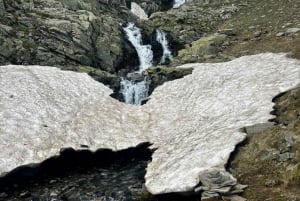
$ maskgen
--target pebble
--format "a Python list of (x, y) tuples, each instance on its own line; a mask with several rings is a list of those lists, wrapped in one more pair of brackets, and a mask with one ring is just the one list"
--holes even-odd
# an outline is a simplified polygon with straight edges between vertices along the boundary
[(262, 31), (257, 31), (256, 32), (255, 31), (253, 35), (255, 36), (253, 37), (260, 37), (262, 35)]
[(284, 32), (280, 32), (275, 35), (278, 37), (280, 37), (285, 35), (285, 33)]
[(19, 194), (20, 199), (21, 198), (26, 198), (30, 196), (31, 195), (30, 192), (26, 191)]
[(50, 197), (57, 197), (59, 195), (55, 192), (51, 192), (50, 195)]
[(50, 180), (49, 183), (50, 184), (56, 183), (58, 181), (54, 180)]

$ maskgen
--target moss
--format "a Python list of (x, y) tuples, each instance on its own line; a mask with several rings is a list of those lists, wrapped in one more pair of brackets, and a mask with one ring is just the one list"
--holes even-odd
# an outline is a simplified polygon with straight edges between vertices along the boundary
[(78, 70), (76, 71), (84, 73), (88, 73), (94, 70), (95, 70), (95, 68), (88, 66), (84, 66), (80, 65), (79, 67), (78, 65)]
[(220, 56), (219, 54), (222, 50), (222, 44), (227, 40), (227, 36), (222, 34), (216, 34), (205, 37), (193, 42), (190, 47), (179, 51), (177, 56), (173, 62), (173, 64), (182, 63), (192, 63), (196, 62), (213, 61), (217, 60)]
[[(289, 52), (293, 57), (300, 58), (300, 46), (296, 44), (300, 44), (300, 36), (299, 34), (292, 37), (276, 37), (277, 33), (285, 31), (288, 27), (285, 24), (290, 23), (293, 28), (299, 24), (298, 20), (300, 17), (300, 2), (297, 0), (284, 1), (286, 0), (278, 0), (270, 2), (258, 0), (247, 1), (248, 6), (241, 7), (241, 10), (234, 16), (230, 19), (225, 21), (218, 29), (233, 28), (240, 34), (233, 38), (233, 45), (224, 52), (226, 55), (239, 56), (247, 54), (255, 54), (263, 52)], [(252, 35), (257, 31), (261, 31), (262, 33), (261, 37), (256, 38)]]
[(37, 48), (37, 46), (35, 42), (30, 40), (25, 40), (21, 41), (24, 42), (22, 44), (25, 49), (31, 49), (32, 50)]
[[(290, 120), (286, 126), (278, 125), (263, 132), (252, 136), (248, 139), (246, 144), (242, 146), (238, 149), (229, 166), (232, 173), (238, 180), (240, 182), (249, 186), (242, 195), (250, 201), (265, 200), (271, 198), (274, 200), (290, 200), (300, 195), (300, 137), (300, 119), (295, 118)], [(294, 95), (300, 92), (300, 88), (290, 91), (275, 99), (278, 115), (283, 117), (283, 113), (287, 113), (294, 112), (294, 110), (299, 111), (295, 105)], [(290, 136), (294, 140), (290, 147), (281, 153), (289, 152), (289, 153), (294, 154), (294, 158), (283, 162), (278, 161), (277, 157), (281, 152), (285, 146), (287, 136)]]

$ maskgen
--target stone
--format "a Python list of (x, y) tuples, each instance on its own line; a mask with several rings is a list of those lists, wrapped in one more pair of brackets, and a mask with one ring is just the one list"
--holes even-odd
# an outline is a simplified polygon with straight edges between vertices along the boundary
[(300, 31), (300, 28), (290, 28), (286, 30), (286, 34), (291, 35), (289, 34), (294, 34)]
[(285, 33), (284, 32), (280, 32), (275, 35), (278, 37), (280, 37), (285, 35)]
[(80, 195), (78, 191), (77, 191), (75, 187), (71, 187), (71, 188), (67, 190), (61, 194), (62, 199), (68, 201), (81, 201)]
[(218, 30), (218, 33), (227, 35), (228, 36), (236, 36), (237, 34), (237, 32), (233, 29), (224, 29), (222, 30)]
[(31, 196), (30, 192), (26, 191), (19, 194), (20, 199), (21, 198), (29, 198), (27, 197)]
[(274, 125), (274, 123), (269, 122), (267, 123), (258, 124), (254, 125), (245, 127), (245, 132), (246, 132), (248, 137), (250, 137), (254, 135), (262, 132), (268, 129), (273, 127)]
[(191, 47), (181, 50), (178, 52), (178, 56), (172, 61), (172, 64), (185, 63), (200, 62), (207, 61), (216, 60), (217, 57), (222, 57), (220, 54), (223, 45), (227, 40), (227, 35), (221, 34), (212, 34), (214, 35), (207, 36), (193, 42)]
[(57, 197), (59, 195), (55, 192), (51, 192), (50, 195), (50, 197)]
[(136, 3), (135, 2), (131, 2), (131, 12), (138, 17), (143, 20), (148, 20), (148, 16), (144, 10)]
[(257, 31), (256, 32), (255, 31), (253, 35), (255, 36), (253, 37), (260, 37), (262, 35), (262, 31)]
[(239, 128), (255, 124), (264, 123), (273, 117), (270, 113), (273, 105), (272, 98), (278, 94), (296, 86), (299, 82), (299, 73), (300, 61), (288, 58), (283, 54), (264, 53), (257, 55), (242, 57), (229, 62), (212, 64), (208, 63), (198, 63), (182, 65), (178, 68), (194, 68), (192, 74), (171, 82), (167, 82), (155, 89), (146, 105), (136, 107), (122, 103), (110, 97), (112, 91), (102, 84), (95, 81), (86, 74), (60, 70), (54, 67), (26, 66), (16, 66), (12, 65), (0, 67), (1, 102), (0, 107), (0, 150), (0, 172), (2, 176), (20, 166), (40, 163), (46, 159), (59, 154), (61, 148), (73, 148), (77, 150), (82, 149), (81, 145), (87, 145), (92, 152), (102, 148), (118, 150), (134, 147), (145, 142), (149, 142), (153, 144), (151, 148), (156, 149), (148, 166), (145, 178), (145, 185), (148, 191), (153, 194), (160, 194), (174, 192), (189, 192), (194, 191), (196, 187), (201, 186), (201, 179), (207, 184), (203, 186), (207, 193), (216, 194), (223, 193), (230, 194), (230, 189), (240, 188), (237, 181), (225, 170), (225, 166), (236, 145), (243, 141), (247, 135)]
[(4, 192), (1, 192), (0, 194), (0, 198), (4, 198), (8, 197), (8, 194)]
[(279, 162), (284, 162), (294, 158), (295, 156), (295, 154), (294, 153), (284, 152), (286, 153), (279, 154), (277, 160)]

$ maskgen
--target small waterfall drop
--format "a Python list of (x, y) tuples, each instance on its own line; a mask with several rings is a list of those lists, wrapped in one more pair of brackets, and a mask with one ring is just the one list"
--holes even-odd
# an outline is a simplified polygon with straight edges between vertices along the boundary
[(160, 64), (164, 64), (168, 61), (172, 59), (172, 52), (170, 51), (168, 41), (166, 36), (166, 32), (162, 31), (164, 30), (157, 29), (156, 32), (156, 37), (157, 43), (158, 41), (161, 45), (163, 49), (163, 54), (161, 59)]
[(152, 65), (153, 57), (153, 53), (151, 49), (151, 45), (143, 45), (141, 31), (138, 27), (136, 27), (134, 23), (129, 23), (124, 29), (128, 38), (128, 39), (135, 48), (137, 52), (139, 59), (140, 64), (139, 67), (139, 72), (135, 74), (135, 78), (138, 73), (138, 79), (132, 79), (130, 73), (126, 77), (131, 79), (122, 78), (121, 83), (120, 82), (121, 88), (120, 93), (123, 95), (125, 103), (137, 105), (141, 105), (142, 102), (148, 98), (148, 94), (150, 82), (150, 80), (142, 73), (146, 70)]
[(149, 68), (151, 66), (152, 66), (153, 57), (153, 53), (151, 49), (151, 45), (143, 45), (141, 31), (138, 27), (136, 27), (134, 23), (128, 23), (128, 24), (124, 29), (125, 33), (126, 32), (128, 39), (135, 48), (137, 52), (139, 59), (140, 62), (139, 71), (142, 72)]
[[(123, 28), (131, 44), (133, 45), (137, 52), (140, 64), (138, 72), (130, 73), (126, 74), (126, 78), (122, 78), (120, 85), (120, 92), (123, 96), (125, 103), (137, 105), (141, 105), (144, 100), (145, 102), (148, 98), (148, 96), (150, 81), (146, 71), (149, 67), (153, 66), (152, 61), (153, 63), (153, 54), (151, 45), (144, 45), (142, 39), (141, 29), (137, 27), (134, 23), (128, 23), (126, 27)], [(163, 50), (163, 54), (159, 64), (164, 64), (172, 59), (172, 54), (169, 48), (169, 45), (167, 40), (166, 33), (162, 30), (158, 29), (156, 32), (156, 41), (161, 44)]]
[(178, 8), (185, 3), (185, 0), (174, 0), (173, 8)]
[(148, 94), (150, 81), (145, 77), (143, 81), (137, 82), (123, 78), (122, 77), (121, 84), (121, 91), (120, 91), (123, 95), (125, 102), (128, 103), (136, 105), (141, 105), (143, 101), (147, 100), (148, 98)]

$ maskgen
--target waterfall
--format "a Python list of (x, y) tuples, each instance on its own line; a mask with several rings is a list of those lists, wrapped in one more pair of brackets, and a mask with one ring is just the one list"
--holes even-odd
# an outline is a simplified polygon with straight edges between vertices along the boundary
[[(123, 96), (125, 103), (137, 105), (141, 105), (143, 101), (148, 99), (148, 96), (150, 81), (145, 71), (152, 65), (153, 57), (153, 53), (151, 49), (151, 45), (143, 45), (141, 29), (137, 27), (134, 23), (128, 23), (126, 27), (123, 28), (131, 44), (133, 45), (137, 52), (140, 64), (139, 67), (139, 71), (134, 73), (128, 73), (126, 77), (121, 79), (120, 86), (120, 92)], [(156, 32), (156, 39), (161, 45), (163, 49), (163, 54), (161, 59), (160, 64), (164, 64), (165, 63), (172, 58), (172, 54), (169, 48), (167, 39), (166, 34), (163, 30), (158, 29)]]
[(146, 100), (148, 98), (148, 94), (150, 82), (148, 78), (141, 74), (146, 70), (152, 65), (153, 53), (151, 49), (151, 45), (143, 45), (141, 31), (138, 27), (136, 27), (134, 23), (129, 23), (124, 29), (128, 38), (128, 39), (135, 48), (137, 52), (140, 64), (139, 67), (139, 76), (143, 80), (132, 79), (127, 75), (129, 79), (123, 78), (122, 79), (120, 84), (121, 88), (120, 92), (123, 96), (126, 103), (137, 105), (141, 105), (142, 101)]
[(119, 91), (123, 94), (124, 100), (127, 104), (128, 103), (136, 105), (141, 105), (141, 104), (143, 101), (148, 99), (148, 94), (150, 81), (145, 77), (143, 81), (137, 82), (123, 78), (122, 77), (121, 84), (121, 91)]
[(185, 3), (185, 0), (174, 0), (173, 8), (178, 8)]
[(128, 23), (128, 24), (124, 29), (125, 33), (126, 32), (128, 39), (135, 48), (137, 52), (139, 59), (140, 64), (139, 69), (140, 72), (142, 72), (149, 68), (152, 64), (153, 57), (153, 53), (151, 49), (151, 45), (143, 45), (141, 31), (138, 27), (136, 27), (134, 23)]
[(168, 41), (166, 35), (166, 34), (163, 30), (157, 29), (156, 32), (156, 37), (157, 43), (158, 41), (161, 45), (163, 49), (163, 54), (161, 59), (160, 64), (165, 64), (167, 61), (172, 59), (172, 53), (169, 48)]

